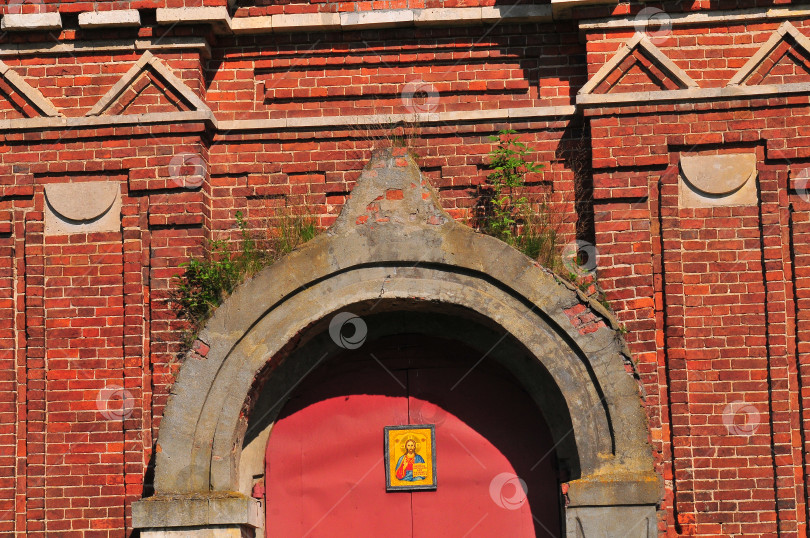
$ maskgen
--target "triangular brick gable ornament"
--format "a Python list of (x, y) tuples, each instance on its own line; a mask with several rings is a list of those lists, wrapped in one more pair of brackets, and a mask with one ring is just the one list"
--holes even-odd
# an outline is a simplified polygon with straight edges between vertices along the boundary
[(96, 104), (86, 115), (88, 116), (117, 115), (122, 113), (124, 109), (115, 106), (119, 99), (126, 94), (127, 90), (132, 90), (133, 99), (150, 83), (149, 79), (141, 81), (141, 75), (145, 73), (157, 76), (163, 84), (168, 92), (176, 99), (185, 102), (178, 106), (178, 112), (194, 111), (199, 112), (210, 112), (210, 108), (181, 80), (161, 61), (147, 50), (141, 57), (130, 69)]
[[(755, 85), (761, 82), (785, 52), (777, 49), (798, 49), (805, 57), (810, 57), (810, 38), (806, 37), (789, 22), (785, 21), (761, 47), (747, 63), (741, 67), (728, 83), (729, 86), (750, 85)], [(792, 37), (793, 45), (787, 40)], [(772, 58), (775, 51), (777, 58)], [(805, 69), (810, 67), (805, 64)]]
[[(30, 85), (17, 73), (8, 67), (4, 62), (0, 61), (0, 78), (4, 84), (14, 93), (18, 94), (28, 106), (23, 106), (23, 114), (28, 118), (41, 116), (50, 117), (61, 116), (59, 112), (48, 99), (44, 97), (40, 91)], [(14, 103), (13, 104), (18, 105), (21, 103)]]
[(644, 33), (638, 32), (616, 52), (616, 54), (579, 90), (578, 95), (586, 95), (608, 93), (621, 79), (625, 75), (638, 64), (638, 53), (648, 60), (648, 65), (643, 66), (644, 70), (650, 71), (660, 79), (659, 83), (662, 88), (669, 90), (697, 88), (698, 84), (683, 70), (675, 64), (656, 46), (649, 39)]

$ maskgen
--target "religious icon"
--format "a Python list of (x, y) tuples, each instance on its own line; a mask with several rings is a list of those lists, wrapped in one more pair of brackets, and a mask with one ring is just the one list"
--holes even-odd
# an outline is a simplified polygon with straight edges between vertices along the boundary
[(436, 490), (436, 471), (435, 428), (433, 424), (429, 425), (390, 426), (384, 427), (385, 441), (386, 491)]

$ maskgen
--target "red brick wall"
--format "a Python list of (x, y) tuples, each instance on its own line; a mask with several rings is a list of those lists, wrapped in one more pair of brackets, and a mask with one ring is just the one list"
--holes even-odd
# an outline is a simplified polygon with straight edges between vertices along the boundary
[[(91, 53), (72, 54), (67, 57), (31, 57), (3, 58), (4, 63), (25, 79), (31, 86), (37, 89), (64, 115), (70, 117), (84, 116), (121, 78), (140, 57), (143, 52), (111, 53)], [(172, 94), (166, 95), (165, 84), (148, 69), (137, 80), (137, 84), (116, 100), (110, 112), (114, 114), (137, 114), (149, 112), (166, 112), (189, 109), (185, 103)], [(190, 87), (198, 91), (202, 88), (199, 53), (157, 53), (158, 57), (172, 65), (172, 72)], [(4, 110), (8, 101), (2, 101), (0, 112)], [(135, 107), (128, 110), (121, 110), (128, 104)], [(12, 95), (18, 97), (19, 93), (13, 90)], [(37, 113), (28, 113), (29, 118)], [(0, 82), (0, 92), (4, 88)]]
[(577, 88), (586, 82), (583, 73), (584, 51), (572, 26), (501, 25), (481, 34), (481, 28), (429, 29), (393, 29), (385, 31), (386, 41), (380, 41), (380, 31), (352, 34), (330, 33), (248, 38), (226, 43), (215, 54), (216, 70), (212, 73), (207, 99), (220, 120), (298, 117), (307, 117), (485, 110), (512, 107), (571, 105)]
[[(667, 483), (667, 515), (660, 528), (681, 533), (692, 535), (773, 535), (778, 527), (786, 535), (804, 531), (806, 522), (804, 470), (807, 447), (802, 440), (807, 430), (806, 395), (798, 389), (806, 384), (806, 355), (794, 351), (803, 334), (793, 334), (798, 320), (793, 320), (792, 289), (807, 286), (798, 264), (793, 275), (791, 252), (802, 252), (788, 223), (806, 211), (807, 203), (788, 188), (789, 159), (805, 155), (795, 138), (796, 128), (775, 128), (786, 125), (803, 125), (808, 112), (806, 97), (789, 99), (794, 106), (786, 107), (777, 99), (738, 103), (729, 111), (713, 105), (675, 113), (672, 106), (626, 107), (618, 117), (609, 110), (596, 110), (591, 120), (594, 163), (596, 242), (600, 257), (599, 279), (627, 330), (646, 392), (653, 437)], [(678, 204), (678, 158), (684, 153), (710, 154), (718, 152), (755, 151), (758, 159), (758, 201), (755, 206), (681, 209)]]
[[(670, 29), (651, 32), (651, 40), (659, 49), (703, 88), (723, 87), (744, 64), (758, 51), (762, 44), (770, 38), (782, 20), (735, 23), (729, 26), (674, 26)], [(588, 74), (593, 75), (603, 64), (609, 60), (622, 44), (632, 37), (635, 29), (630, 30), (588, 34)], [(807, 68), (788, 61), (789, 57), (771, 72), (767, 84), (809, 81), (810, 77)], [(784, 56), (787, 49), (779, 48), (770, 55), (778, 62)], [(791, 19), (792, 24), (800, 30), (808, 25), (806, 21)], [(794, 48), (790, 55), (798, 55), (802, 65), (806, 58)], [(760, 80), (749, 80), (748, 84), (761, 84)], [(781, 82), (775, 77), (787, 77)], [(788, 43), (792, 43), (792, 38), (788, 38)]]
[[(149, 460), (171, 384), (181, 364), (180, 325), (168, 303), (172, 277), (189, 256), (202, 254), (206, 239), (236, 238), (235, 213), (241, 210), (253, 230), (263, 231), (283, 204), (315, 215), (321, 228), (333, 223), (373, 148), (405, 138), (448, 212), (459, 220), (469, 220), (494, 131), (514, 127), (546, 169), (529, 181), (532, 193), (549, 192), (565, 244), (576, 238), (594, 243), (598, 254), (597, 278), (627, 332), (645, 396), (657, 466), (667, 485), (659, 521), (662, 535), (806, 535), (810, 362), (810, 100), (806, 95), (579, 109), (575, 117), (295, 129), (217, 130), (200, 123), (0, 132), (0, 531), (21, 535), (118, 536), (130, 533), (129, 504), (149, 490)], [(122, 29), (122, 37), (209, 36), (213, 48), (210, 60), (192, 48), (154, 54), (209, 105), (219, 121), (500, 109), (574, 104), (576, 92), (634, 33), (626, 30), (579, 32), (574, 22), (553, 25), (499, 25), (492, 28), (404, 29), (347, 34), (337, 33), (213, 38), (205, 27)], [(84, 116), (141, 55), (140, 51), (2, 57), (3, 61), (70, 118)], [(677, 26), (653, 42), (703, 88), (722, 88), (782, 21)], [(678, 161), (682, 155), (751, 152), (757, 156), (757, 203), (744, 208), (682, 209), (678, 203)], [(96, 234), (44, 235), (44, 184), (102, 179), (121, 185), (121, 230)], [(112, 105), (111, 114), (165, 113), (189, 108), (160, 78), (147, 73)], [(673, 83), (645, 54), (637, 53), (596, 94), (673, 89)], [(790, 39), (747, 84), (809, 82), (808, 60)], [(329, 9), (347, 10), (405, 6), (395, 3), (287, 3), (239, 7), (237, 15)], [(0, 83), (0, 120), (38, 115), (14, 90)], [(110, 32), (87, 33), (66, 29), (61, 40), (116, 37)], [(429, 92), (427, 100), (403, 100), (410, 82)], [(58, 8), (66, 13), (110, 6), (64, 3)], [(6, 44), (28, 40), (28, 36), (0, 36)], [(808, 34), (807, 24), (797, 19), (794, 26)]]
[(18, 402), (17, 369), (18, 360), (25, 359), (17, 353), (17, 334), (14, 329), (16, 289), (15, 268), (19, 258), (15, 254), (15, 242), (12, 236), (12, 215), (10, 211), (0, 211), (0, 321), (0, 387), (0, 513), (8, 514), (0, 519), (0, 532), (7, 532), (14, 527), (15, 481), (17, 462), (16, 458)]
[[(624, 324), (646, 392), (653, 439), (667, 491), (660, 528), (668, 534), (705, 535), (806, 535), (807, 515), (807, 353), (802, 290), (809, 284), (799, 259), (807, 244), (803, 226), (810, 198), (805, 189), (807, 95), (680, 104), (631, 103), (627, 106), (590, 109), (593, 156), (596, 242), (599, 253), (599, 280)], [(772, 34), (782, 21), (716, 27), (684, 26), (651, 37), (657, 47), (703, 88), (722, 88)], [(757, 203), (746, 207), (680, 208), (678, 201), (678, 160), (682, 154), (757, 153)], [(808, 82), (805, 53), (789, 36), (746, 81), (746, 85)], [(593, 33), (588, 36), (588, 70), (593, 75), (633, 32)], [(654, 91), (667, 76), (637, 68), (635, 79), (619, 78), (613, 92)], [(804, 21), (790, 21), (806, 34)], [(605, 85), (595, 93), (607, 93)]]
[(303, 2), (299, 0), (282, 0), (277, 2), (269, 0), (249, 0), (243, 2), (239, 2), (234, 12), (234, 17), (262, 16), (283, 13), (291, 14), (296, 13), (331, 12), (341, 13), (345, 12), (368, 11), (386, 9), (392, 10), (396, 9), (457, 8), (504, 5), (548, 4), (542, 1), (528, 2), (501, 2), (494, 0), (381, 0), (335, 1), (320, 0), (312, 2)]

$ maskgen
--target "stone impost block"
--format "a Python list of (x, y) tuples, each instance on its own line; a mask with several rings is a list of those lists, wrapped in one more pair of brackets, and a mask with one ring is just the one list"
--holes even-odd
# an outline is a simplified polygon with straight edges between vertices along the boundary
[(634, 538), (651, 538), (658, 537), (656, 513), (656, 505), (648, 506), (611, 506), (589, 507), (566, 507), (566, 538), (596, 538), (611, 537)]
[(589, 476), (568, 483), (569, 506), (637, 505), (655, 505), (660, 501), (662, 494), (662, 487), (659, 477), (652, 472), (644, 474), (609, 474)]
[(203, 493), (165, 494), (140, 500), (132, 504), (132, 519), (134, 528), (165, 529), (184, 527), (219, 525), (238, 525), (256, 528), (262, 526), (262, 513), (260, 501), (238, 493), (213, 491)]

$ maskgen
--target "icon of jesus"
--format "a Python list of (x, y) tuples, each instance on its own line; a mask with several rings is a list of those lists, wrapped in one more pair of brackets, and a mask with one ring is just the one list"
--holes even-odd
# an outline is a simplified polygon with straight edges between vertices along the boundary
[[(426, 476), (414, 476), (414, 464), (425, 464), (425, 462), (422, 456), (416, 453), (416, 442), (412, 439), (408, 439), (405, 445), (405, 454), (402, 455), (397, 462), (395, 474), (397, 479), (403, 481), (411, 481), (424, 480)], [(420, 465), (418, 470), (423, 471), (426, 466)]]

